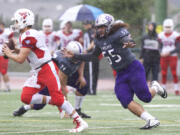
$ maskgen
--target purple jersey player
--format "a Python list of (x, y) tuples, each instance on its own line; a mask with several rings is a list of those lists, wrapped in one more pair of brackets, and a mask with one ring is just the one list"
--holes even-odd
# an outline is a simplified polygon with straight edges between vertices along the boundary
[(98, 57), (101, 52), (104, 56), (108, 59), (110, 64), (115, 71), (116, 69), (117, 75), (115, 85), (115, 90), (116, 96), (124, 108), (126, 108), (133, 113), (147, 122), (141, 129), (149, 129), (155, 127), (157, 127), (160, 123), (158, 120), (146, 111), (144, 109), (142, 106), (133, 100), (134, 94), (142, 101), (147, 103), (151, 101), (153, 97), (157, 94), (163, 98), (167, 98), (167, 93), (165, 89), (164, 90), (156, 80), (152, 82), (150, 87), (148, 88), (146, 81), (145, 72), (143, 67), (141, 63), (135, 59), (135, 56), (131, 52), (129, 48), (135, 47), (135, 44), (126, 28), (123, 27), (121, 23), (114, 23), (114, 17), (108, 14), (102, 14), (97, 18), (95, 23), (96, 31), (96, 37), (95, 42), (96, 46), (93, 52), (88, 54), (74, 54), (70, 51), (64, 50), (65, 57), (72, 57), (76, 59), (84, 61), (88, 61), (94, 58), (94, 57)]

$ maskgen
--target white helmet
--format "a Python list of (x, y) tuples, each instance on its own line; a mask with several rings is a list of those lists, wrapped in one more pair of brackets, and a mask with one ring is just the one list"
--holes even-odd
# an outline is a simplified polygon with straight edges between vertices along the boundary
[(83, 48), (81, 44), (79, 42), (75, 41), (71, 41), (71, 43), (70, 41), (66, 47), (67, 50), (73, 52), (75, 54), (79, 54), (83, 52)]
[(61, 22), (60, 25), (60, 29), (63, 29), (69, 21), (67, 20), (65, 20)]
[(15, 21), (15, 24), (12, 26), (14, 30), (19, 30), (17, 31), (24, 29), (25, 27), (34, 25), (34, 16), (33, 12), (28, 9), (19, 9), (14, 13), (14, 17), (10, 20)]
[(172, 19), (165, 19), (163, 23), (163, 29), (165, 33), (171, 33), (172, 32), (174, 28), (174, 24)]
[(52, 19), (48, 18), (46, 19), (44, 19), (42, 25), (42, 26), (43, 31), (47, 32), (45, 31), (51, 32), (53, 29), (53, 23)]
[(110, 28), (114, 22), (114, 17), (112, 15), (108, 14), (103, 14), (99, 15), (96, 19), (95, 24), (96, 27), (101, 26), (106, 26)]
[(119, 19), (115, 21), (115, 24), (120, 23), (124, 23), (124, 21)]

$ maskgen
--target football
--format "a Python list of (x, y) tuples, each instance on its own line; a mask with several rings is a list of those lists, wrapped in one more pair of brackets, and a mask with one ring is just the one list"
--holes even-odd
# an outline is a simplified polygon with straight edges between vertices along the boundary
[[(13, 40), (14, 39), (9, 39), (8, 42), (5, 43), (8, 47), (10, 50), (14, 50), (15, 48), (15, 44)], [(8, 58), (5, 54), (4, 58), (8, 59)]]
[(12, 39), (8, 39), (10, 40), (6, 43), (9, 48), (9, 49), (14, 50), (15, 48), (15, 44), (13, 40)]

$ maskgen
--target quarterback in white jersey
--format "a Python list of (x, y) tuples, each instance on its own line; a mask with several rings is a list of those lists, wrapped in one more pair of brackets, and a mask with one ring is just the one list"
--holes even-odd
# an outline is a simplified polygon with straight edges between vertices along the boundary
[[(2, 74), (3, 80), (5, 84), (6, 88), (6, 91), (10, 91), (9, 77), (7, 73), (8, 67), (8, 59), (5, 59), (3, 55), (2, 48), (3, 48), (3, 44), (7, 42), (11, 39), (13, 38), (13, 32), (9, 29), (4, 27), (4, 23), (0, 22), (0, 73)], [(14, 42), (14, 38), (12, 41)], [(0, 79), (1, 81), (1, 76)]]
[(70, 41), (77, 41), (81, 43), (82, 45), (83, 41), (83, 34), (81, 30), (77, 29), (72, 29), (72, 23), (69, 21), (63, 21), (61, 24), (60, 28), (62, 29), (58, 31), (57, 34), (57, 35), (60, 39), (60, 46), (61, 48), (65, 48)]
[[(49, 51), (46, 46), (44, 40), (42, 40), (40, 34), (39, 36), (39, 32), (31, 28), (34, 23), (34, 16), (33, 12), (28, 9), (19, 9), (15, 12), (13, 20), (15, 21), (14, 28), (15, 29), (19, 31), (21, 35), (20, 40), (20, 44), (21, 42), (22, 46), (16, 54), (12, 53), (12, 51), (5, 44), (3, 47), (3, 53), (8, 57), (16, 62), (21, 63), (22, 63), (27, 59), (31, 66), (34, 71), (34, 73), (26, 82), (23, 88), (23, 90), (21, 96), (21, 101), (26, 104), (50, 104), (55, 105), (63, 110), (70, 116), (73, 118), (75, 123), (76, 123), (76, 127), (69, 131), (72, 132), (80, 132), (88, 128), (88, 124), (81, 118), (69, 102), (64, 97), (61, 90), (60, 89), (60, 80), (58, 74), (58, 68), (55, 63), (51, 60), (51, 56)], [(46, 96), (39, 93), (45, 86), (48, 88), (48, 93), (49, 91), (50, 96)], [(21, 109), (18, 111), (22, 113), (26, 112), (27, 106), (19, 108)]]
[(60, 44), (60, 39), (57, 35), (56, 37), (56, 32), (53, 31), (53, 21), (51, 19), (47, 18), (48, 19), (44, 19), (42, 25), (42, 31), (40, 31), (40, 33), (45, 41), (45, 43), (47, 47), (51, 54), (52, 56), (53, 54), (56, 50), (57, 49), (59, 44)]
[(160, 43), (162, 47), (161, 54), (161, 58), (160, 62), (161, 66), (162, 82), (162, 83), (166, 88), (167, 74), (167, 70), (170, 65), (171, 72), (173, 77), (174, 86), (174, 90), (176, 95), (179, 95), (178, 79), (176, 71), (177, 67), (178, 55), (176, 54), (180, 52), (180, 34), (173, 30), (174, 26), (173, 21), (172, 19), (165, 19), (163, 23), (163, 32), (161, 32), (158, 36)]

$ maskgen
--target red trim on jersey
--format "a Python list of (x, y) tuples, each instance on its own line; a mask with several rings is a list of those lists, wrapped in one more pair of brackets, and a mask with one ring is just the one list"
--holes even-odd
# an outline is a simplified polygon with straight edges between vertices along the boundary
[(67, 33), (66, 34), (63, 30), (63, 34), (67, 36), (71, 35), (72, 33), (73, 32)]
[(9, 34), (8, 39), (11, 39), (14, 35), (13, 31), (12, 33)]
[(80, 31), (78, 37), (75, 38), (75, 41), (79, 41), (80, 42), (79, 40), (81, 40), (79, 39), (83, 37), (83, 35), (82, 31)]
[(44, 51), (36, 47), (37, 40), (33, 37), (26, 37), (22, 42), (22, 47), (28, 48), (32, 48), (30, 49), (35, 53), (38, 58), (43, 58), (45, 53)]
[(57, 41), (60, 40), (60, 37), (56, 36), (55, 35), (53, 41)]
[(37, 40), (33, 37), (26, 37), (22, 42), (22, 47), (34, 49), (33, 48), (37, 47), (36, 46)]
[(39, 58), (43, 58), (45, 53), (44, 51), (36, 47), (31, 50), (36, 54), (36, 56)]
[(180, 36), (179, 36), (177, 37), (176, 38), (175, 43), (180, 43)]
[(171, 36), (173, 32), (169, 33), (165, 33), (166, 38), (167, 37)]
[(45, 32), (43, 33), (47, 36), (51, 34), (53, 32)]

